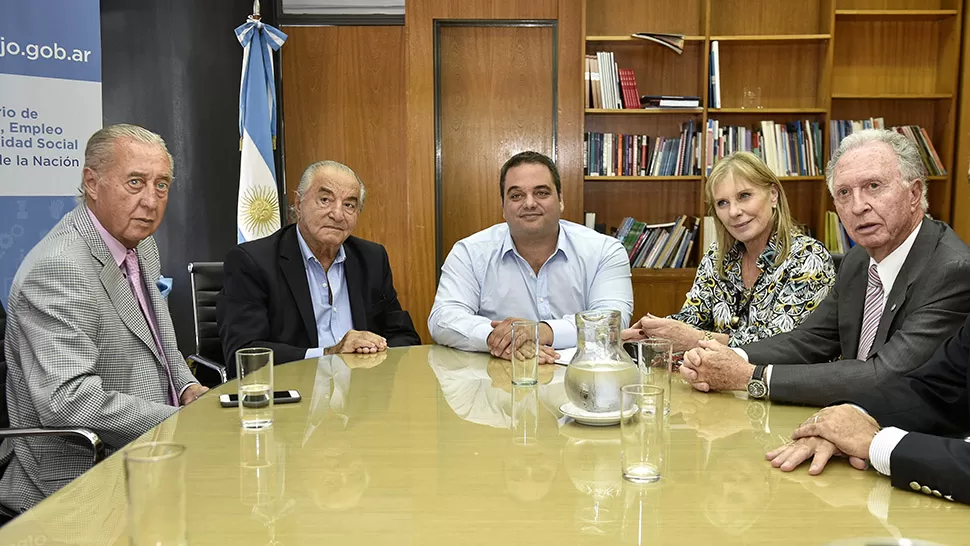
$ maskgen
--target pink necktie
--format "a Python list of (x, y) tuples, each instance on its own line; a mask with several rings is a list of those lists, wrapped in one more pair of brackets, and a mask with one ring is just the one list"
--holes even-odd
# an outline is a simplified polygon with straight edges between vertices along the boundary
[(877, 331), (884, 308), (884, 294), (883, 289), (876, 265), (872, 264), (869, 268), (868, 275), (868, 282), (866, 294), (862, 327), (857, 358), (861, 360), (867, 360)]
[(158, 334), (158, 330), (154, 315), (148, 304), (143, 285), (137, 255), (134, 249), (128, 249), (124, 262), (127, 278), (144, 316), (149, 326), (168, 379), (169, 403), (174, 406), (179, 406), (179, 399), (174, 387), (170, 369)]

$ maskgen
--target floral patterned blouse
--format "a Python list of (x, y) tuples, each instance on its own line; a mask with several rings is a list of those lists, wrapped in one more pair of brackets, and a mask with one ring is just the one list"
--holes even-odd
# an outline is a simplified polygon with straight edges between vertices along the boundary
[(668, 317), (701, 329), (729, 335), (729, 346), (736, 347), (791, 330), (805, 319), (827, 295), (835, 280), (835, 272), (831, 255), (817, 239), (793, 232), (790, 255), (777, 268), (774, 263), (777, 250), (775, 237), (771, 238), (756, 263), (761, 272), (751, 289), (745, 289), (741, 271), (743, 248), (738, 242), (725, 257), (725, 279), (718, 275), (715, 263), (717, 241), (713, 243), (700, 261), (694, 282), (681, 311)]

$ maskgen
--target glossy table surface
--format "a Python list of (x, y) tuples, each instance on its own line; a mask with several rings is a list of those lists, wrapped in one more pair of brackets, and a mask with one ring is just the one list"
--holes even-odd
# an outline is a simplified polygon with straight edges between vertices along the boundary
[[(515, 389), (516, 403), (537, 402), (537, 426), (525, 441), (517, 441), (511, 428), (513, 397), (507, 362), (439, 347), (395, 348), (382, 355), (329, 357), (276, 366), (276, 390), (299, 389), (302, 403), (276, 406), (274, 427), (258, 433), (240, 431), (237, 410), (220, 408), (217, 394), (235, 391), (234, 383), (221, 386), (141, 438), (179, 442), (187, 446), (188, 526), (191, 544), (795, 544), (818, 545), (846, 537), (909, 537), (953, 545), (970, 543), (970, 507), (893, 488), (874, 471), (856, 471), (839, 459), (817, 477), (810, 477), (805, 466), (787, 474), (771, 468), (762, 455), (779, 444), (814, 410), (746, 400), (733, 393), (703, 394), (674, 379), (667, 462), (663, 478), (657, 484), (638, 486), (623, 481), (619, 461), (619, 427), (578, 426), (558, 410), (565, 400), (562, 366), (542, 366), (538, 388)], [(123, 459), (116, 454), (0, 530), (0, 544), (127, 544)]]

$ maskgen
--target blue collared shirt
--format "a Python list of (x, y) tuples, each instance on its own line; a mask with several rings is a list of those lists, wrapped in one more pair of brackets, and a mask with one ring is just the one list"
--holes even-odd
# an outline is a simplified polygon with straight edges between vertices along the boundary
[[(314, 358), (322, 356), (324, 348), (336, 345), (353, 326), (349, 296), (346, 286), (344, 271), (344, 264), (346, 257), (344, 247), (341, 245), (332, 265), (327, 272), (310, 250), (297, 227), (297, 236), (305, 267), (316, 324), (318, 339), (318, 346), (307, 350), (305, 358)], [(333, 303), (329, 302), (331, 292), (333, 297)]]
[(574, 223), (561, 220), (556, 249), (537, 274), (516, 249), (506, 223), (495, 225), (456, 243), (444, 263), (434, 304), (428, 322), (430, 332), (437, 343), (468, 351), (487, 352), (487, 338), (492, 329), (490, 321), (516, 317), (545, 322), (553, 329), (555, 349), (576, 346), (575, 313), (586, 310), (611, 309), (621, 311), (623, 328), (629, 324), (633, 309), (633, 299), (629, 258), (619, 241)]

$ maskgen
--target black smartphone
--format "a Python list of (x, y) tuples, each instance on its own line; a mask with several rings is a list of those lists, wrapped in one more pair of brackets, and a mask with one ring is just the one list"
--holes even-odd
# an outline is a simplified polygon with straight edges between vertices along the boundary
[[(283, 391), (274, 391), (273, 396), (274, 404), (281, 404), (296, 403), (301, 401), (301, 394), (296, 390), (285, 390)], [(238, 407), (238, 398), (237, 394), (223, 394), (219, 396), (220, 405), (223, 407)]]

